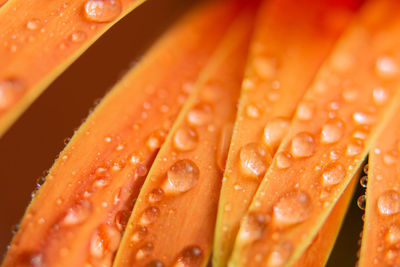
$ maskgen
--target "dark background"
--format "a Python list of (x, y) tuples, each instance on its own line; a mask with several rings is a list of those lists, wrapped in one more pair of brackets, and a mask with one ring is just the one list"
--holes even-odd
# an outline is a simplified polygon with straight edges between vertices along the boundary
[[(122, 20), (103, 36), (56, 80), (50, 86), (19, 119), (0, 140), (0, 213), (0, 255), (3, 255), (12, 236), (12, 230), (19, 221), (30, 199), (30, 195), (35, 187), (36, 181), (52, 164), (57, 155), (64, 148), (64, 139), (72, 135), (74, 129), (78, 127), (94, 105), (95, 100), (102, 97), (143, 54), (162, 32), (191, 6), (200, 0), (149, 0)], [(352, 202), (342, 230), (330, 260), (327, 266), (354, 266), (356, 260), (357, 242), (362, 225), (361, 217), (362, 213), (355, 204), (357, 196), (361, 194), (360, 188)]]

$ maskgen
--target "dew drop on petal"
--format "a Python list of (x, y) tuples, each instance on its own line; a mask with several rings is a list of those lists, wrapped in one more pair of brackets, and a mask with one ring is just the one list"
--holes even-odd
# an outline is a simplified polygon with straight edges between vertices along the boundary
[(137, 228), (132, 234), (131, 240), (133, 243), (137, 243), (143, 240), (147, 234), (148, 232), (147, 228), (143, 226), (141, 226)]
[(385, 236), (385, 240), (388, 244), (389, 245), (394, 245), (399, 243), (400, 241), (400, 226), (395, 224), (393, 225), (391, 225), (387, 231), (386, 235)]
[(241, 148), (239, 154), (239, 162), (240, 170), (241, 174), (249, 178), (258, 179), (262, 178), (266, 171), (272, 160), (272, 155), (269, 149), (262, 145), (255, 143), (249, 143)]
[(338, 119), (331, 119), (323, 126), (321, 134), (321, 142), (327, 144), (335, 143), (336, 142), (340, 140), (344, 133), (344, 124), (342, 120)]
[(357, 204), (358, 206), (361, 210), (365, 210), (366, 204), (366, 197), (365, 195), (361, 195), (357, 200)]
[(185, 248), (184, 248), (177, 258), (174, 264), (172, 265), (175, 267), (190, 267), (201, 266), (203, 260), (204, 254), (202, 249), (198, 246), (189, 246)]
[(322, 185), (325, 186), (330, 186), (338, 184), (344, 179), (346, 175), (346, 171), (342, 164), (336, 163), (330, 163), (325, 169), (322, 175)]
[(293, 244), (287, 241), (279, 245), (275, 246), (268, 258), (267, 262), (267, 266), (276, 267), (283, 266), (287, 261), (291, 255), (293, 250)]
[(153, 189), (149, 194), (148, 199), (150, 203), (155, 203), (159, 202), (163, 199), (164, 195), (164, 191), (160, 188), (155, 188), (157, 189)]
[(299, 104), (296, 111), (296, 116), (299, 120), (306, 121), (310, 120), (314, 115), (315, 109), (315, 104), (311, 102), (307, 101), (304, 101), (300, 103)]
[(170, 194), (177, 194), (189, 191), (191, 189), (196, 185), (200, 176), (200, 171), (198, 167), (194, 162), (190, 160), (184, 159), (185, 160), (180, 160), (176, 162), (171, 166), (167, 172), (167, 178), (163, 185), (163, 189), (165, 193)]
[(135, 258), (139, 261), (143, 260), (150, 256), (153, 250), (153, 246), (152, 243), (146, 243), (140, 247), (136, 253)]
[(375, 103), (375, 104), (380, 105), (384, 104), (388, 99), (388, 94), (385, 88), (379, 87), (375, 88), (374, 87), (373, 94), (373, 99)]
[(196, 130), (188, 128), (184, 127), (186, 128), (181, 128), (176, 131), (173, 139), (173, 143), (175, 148), (181, 151), (190, 151), (194, 149), (197, 146), (198, 142), (198, 135), (196, 131)]
[(316, 147), (316, 145), (315, 141), (313, 137), (310, 133), (306, 132), (301, 132), (296, 135), (292, 138), (290, 150), (293, 157), (298, 158), (309, 157), (313, 155), (315, 151)]
[(392, 57), (388, 56), (382, 56), (377, 59), (375, 67), (376, 73), (380, 78), (385, 79), (393, 78), (395, 76), (399, 73), (399, 67), (397, 63)]
[(68, 210), (65, 216), (61, 222), (65, 225), (75, 225), (81, 223), (87, 219), (91, 214), (92, 210), (92, 204), (88, 200), (84, 200), (79, 203), (68, 209)]
[(0, 111), (8, 108), (16, 102), (21, 95), (25, 90), (25, 87), (24, 87), (22, 82), (16, 79), (6, 79), (4, 80), (0, 80)]
[(158, 219), (160, 212), (159, 208), (155, 207), (156, 206), (151, 206), (144, 210), (140, 218), (140, 224), (145, 225), (149, 225), (153, 223)]
[(303, 222), (309, 218), (311, 214), (312, 208), (312, 204), (310, 199), (308, 195), (301, 191), (293, 191), (286, 194), (279, 199), (273, 208), (273, 220), (274, 224), (278, 227), (285, 227), (289, 226)]
[(206, 104), (198, 104), (189, 111), (187, 115), (187, 120), (190, 125), (195, 126), (202, 126), (208, 123), (212, 120), (212, 107)]
[(120, 14), (122, 10), (122, 5), (120, 1), (121, 0), (89, 0), (85, 3), (84, 8), (84, 13), (86, 18), (91, 21), (96, 22), (108, 22), (112, 21), (117, 18)]
[(279, 146), (283, 138), (284, 138), (288, 131), (290, 124), (289, 120), (285, 118), (278, 117), (269, 121), (266, 125), (263, 132), (263, 141), (265, 145), (269, 147), (273, 150), (276, 150)]
[(291, 166), (293, 161), (291, 154), (290, 154), (286, 152), (279, 152), (276, 156), (276, 163), (277, 167), (281, 169), (285, 169)]
[(378, 211), (383, 215), (391, 215), (396, 214), (400, 212), (400, 195), (395, 191), (391, 190), (385, 192), (381, 195), (379, 197), (377, 203)]
[(267, 216), (263, 214), (252, 213), (248, 213), (243, 219), (240, 230), (239, 235), (240, 240), (244, 242), (245, 243), (250, 243), (261, 238), (270, 220), (271, 219)]

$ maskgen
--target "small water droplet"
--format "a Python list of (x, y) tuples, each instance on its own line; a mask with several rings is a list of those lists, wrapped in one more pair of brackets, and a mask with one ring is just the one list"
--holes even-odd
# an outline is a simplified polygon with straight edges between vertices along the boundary
[(164, 265), (161, 261), (157, 260), (154, 260), (152, 261), (147, 264), (146, 263), (146, 267), (164, 267)]
[(331, 163), (329, 164), (328, 164), (324, 171), (322, 175), (322, 185), (325, 186), (330, 186), (338, 184), (344, 179), (346, 175), (346, 171), (342, 164), (336, 163)]
[(356, 123), (361, 124), (372, 124), (374, 121), (374, 117), (371, 115), (364, 112), (357, 112), (353, 113), (353, 119)]
[(369, 166), (368, 164), (365, 164), (363, 168), (363, 172), (366, 174), (368, 174)]
[(367, 186), (368, 178), (368, 176), (364, 175), (366, 176), (361, 177), (360, 180), (360, 185), (364, 188), (368, 187)]
[(296, 158), (298, 158), (309, 157), (313, 155), (315, 151), (316, 145), (315, 141), (313, 137), (310, 133), (306, 132), (301, 132), (294, 136), (292, 140), (290, 150), (291, 148), (291, 154)]
[(255, 179), (259, 179), (263, 177), (266, 171), (272, 160), (272, 155), (268, 148), (262, 145), (255, 143), (249, 143), (241, 148), (239, 154), (240, 171), (244, 176)]
[(315, 111), (315, 104), (311, 102), (307, 101), (304, 101), (300, 103), (299, 104), (296, 111), (296, 116), (299, 120), (306, 121), (310, 120), (313, 116)]
[(244, 242), (245, 243), (250, 243), (261, 238), (263, 235), (268, 223), (269, 223), (270, 219), (270, 217), (263, 214), (251, 213), (249, 213), (244, 217), (242, 222), (241, 225), (239, 236), (240, 240)]
[(147, 228), (143, 226), (139, 226), (132, 234), (131, 241), (135, 243), (137, 243), (143, 240), (147, 234), (148, 232)]
[(335, 143), (336, 142), (340, 140), (344, 133), (344, 124), (342, 120), (338, 119), (331, 119), (323, 126), (321, 134), (321, 142), (327, 144)]
[(108, 22), (112, 21), (118, 17), (122, 10), (122, 5), (120, 1), (121, 0), (89, 0), (85, 3), (84, 8), (84, 13), (86, 18), (91, 21), (98, 22)]
[(71, 34), (71, 39), (72, 41), (77, 43), (80, 42), (84, 41), (86, 38), (86, 33), (82, 31), (76, 31)]
[(155, 188), (157, 189), (153, 189), (149, 194), (148, 199), (150, 203), (155, 203), (159, 202), (163, 199), (164, 195), (164, 191), (160, 188)]
[(199, 140), (197, 132), (193, 129), (188, 128), (184, 127), (186, 128), (181, 128), (177, 130), (175, 134), (173, 139), (173, 143), (175, 148), (181, 151), (190, 151), (194, 149), (197, 145)]
[(308, 195), (301, 191), (293, 191), (286, 194), (280, 198), (273, 208), (273, 221), (276, 226), (281, 227), (285, 227), (289, 226), (303, 222), (309, 218), (311, 214), (312, 210), (312, 204), (310, 199)]
[(130, 211), (125, 210), (121, 210), (117, 212), (115, 216), (115, 224), (118, 230), (122, 232), (124, 231), (129, 220), (131, 213)]
[(382, 56), (377, 59), (375, 67), (376, 73), (379, 77), (383, 79), (387, 79), (392, 78), (398, 74), (399, 70), (398, 64), (397, 63), (392, 57), (388, 56)]
[(263, 140), (264, 144), (271, 148), (274, 151), (278, 148), (283, 138), (284, 138), (288, 131), (290, 124), (289, 120), (285, 118), (278, 117), (269, 121), (266, 125), (264, 129), (263, 136)]
[(18, 99), (24, 91), (25, 89), (22, 82), (16, 79), (11, 78), (11, 79), (0, 80), (0, 111), (4, 109), (6, 109), (13, 105)]
[(252, 104), (247, 105), (246, 110), (246, 114), (249, 118), (253, 119), (257, 119), (261, 116), (262, 112), (262, 109), (260, 105), (256, 103), (252, 103)]
[(198, 104), (188, 112), (187, 117), (187, 122), (193, 126), (202, 126), (210, 122), (212, 119), (213, 114), (212, 113), (212, 107), (206, 104)]
[(342, 92), (342, 96), (344, 100), (351, 103), (352, 102), (356, 100), (358, 96), (359, 92), (357, 89), (353, 88), (344, 88)]
[(383, 157), (383, 162), (388, 166), (395, 164), (397, 160), (397, 152), (395, 151), (391, 151), (389, 152), (384, 154)]
[(254, 59), (252, 63), (255, 73), (262, 79), (272, 79), (276, 76), (278, 69), (278, 63), (276, 58), (271, 58), (259, 57)]
[(392, 245), (399, 244), (400, 242), (400, 226), (398, 225), (391, 225), (387, 231), (386, 235), (385, 236), (385, 240), (388, 244), (389, 246)]
[(375, 104), (380, 105), (384, 104), (388, 99), (388, 94), (385, 88), (379, 87), (375, 88), (374, 87), (373, 94), (373, 99), (375, 103)]
[(203, 258), (203, 251), (200, 247), (196, 246), (191, 246), (184, 248), (177, 258), (175, 262), (174, 267), (192, 267), (199, 266), (202, 264)]
[(31, 19), (33, 20), (29, 20), (26, 25), (27, 29), (31, 30), (35, 30), (39, 28), (40, 24), (40, 20), (38, 19)]
[(155, 207), (156, 206), (151, 206), (144, 210), (142, 214), (140, 219), (140, 223), (143, 225), (147, 225), (151, 224), (155, 222), (159, 216), (160, 212), (159, 208)]
[(291, 166), (292, 162), (293, 162), (292, 157), (289, 153), (285, 152), (279, 152), (276, 156), (276, 163), (277, 167), (281, 169), (285, 169)]
[(90, 215), (92, 211), (92, 206), (91, 202), (87, 200), (83, 200), (69, 209), (66, 214), (62, 222), (65, 225), (74, 225), (79, 224), (86, 220)]
[(200, 175), (200, 171), (197, 165), (193, 161), (185, 159), (186, 160), (180, 160), (173, 164), (169, 169), (167, 173), (167, 178), (163, 185), (163, 189), (165, 193), (170, 194), (177, 194), (189, 191), (191, 189), (196, 185)]
[(391, 215), (396, 214), (400, 212), (400, 195), (395, 191), (391, 190), (385, 192), (380, 196), (379, 196), (377, 204), (378, 210), (382, 215)]
[(357, 204), (358, 206), (361, 210), (365, 210), (366, 204), (366, 197), (365, 195), (361, 195), (357, 200)]
[(281, 244), (277, 246), (274, 248), (269, 256), (267, 263), (268, 266), (275, 267), (283, 266), (287, 261), (291, 255), (293, 250), (293, 244), (288, 241), (286, 241)]
[(149, 150), (155, 150), (160, 148), (164, 140), (165, 133), (163, 131), (159, 130), (158, 130), (149, 135), (149, 136), (146, 142), (146, 146), (147, 146)]
[(153, 251), (153, 247), (152, 243), (145, 243), (136, 253), (136, 260), (141, 261), (139, 260), (143, 260), (151, 255), (152, 251)]
[(358, 139), (354, 139), (347, 145), (346, 150), (346, 155), (350, 156), (354, 156), (360, 154), (363, 150), (363, 144), (362, 140)]

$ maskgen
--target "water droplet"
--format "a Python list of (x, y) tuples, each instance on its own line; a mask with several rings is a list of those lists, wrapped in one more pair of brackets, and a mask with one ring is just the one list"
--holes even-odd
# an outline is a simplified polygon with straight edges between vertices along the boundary
[(400, 243), (400, 226), (398, 225), (391, 225), (388, 230), (385, 236), (385, 239), (389, 246), (390, 245), (395, 245)]
[(90, 255), (95, 258), (104, 258), (105, 254), (110, 252), (113, 253), (118, 247), (121, 239), (121, 235), (119, 231), (113, 227), (108, 225), (102, 224), (94, 233), (91, 239), (90, 244)]
[(267, 263), (268, 266), (275, 267), (283, 266), (287, 261), (291, 255), (293, 250), (293, 246), (291, 242), (286, 241), (281, 244), (277, 246), (274, 248), (269, 256)]
[(163, 131), (159, 130), (154, 132), (147, 138), (146, 145), (147, 146), (149, 150), (155, 150), (160, 148), (164, 140), (165, 133)]
[(239, 154), (240, 171), (244, 176), (255, 179), (258, 179), (263, 177), (266, 171), (272, 160), (272, 155), (268, 148), (262, 145), (255, 143), (249, 143), (241, 148)]
[(310, 120), (313, 116), (315, 111), (315, 104), (311, 102), (307, 101), (302, 101), (298, 106), (296, 112), (296, 116), (299, 120), (306, 121)]
[(374, 121), (374, 117), (371, 115), (364, 112), (357, 112), (353, 113), (353, 119), (356, 123), (361, 124), (372, 124)]
[(366, 197), (365, 195), (361, 195), (357, 200), (357, 204), (358, 206), (361, 210), (365, 210), (366, 204)]
[(257, 119), (261, 116), (262, 112), (262, 109), (259, 104), (255, 103), (254, 103), (247, 105), (246, 110), (246, 114), (249, 118), (253, 119)]
[(87, 219), (90, 215), (92, 211), (92, 204), (88, 200), (84, 200), (70, 208), (63, 219), (62, 223), (65, 225), (75, 225), (81, 223)]
[(367, 186), (368, 178), (368, 176), (364, 175), (366, 176), (361, 177), (360, 181), (360, 185), (364, 188), (368, 187)]
[(344, 100), (348, 102), (352, 102), (356, 100), (358, 96), (359, 92), (357, 89), (353, 88), (344, 88), (342, 92), (342, 96)]
[(197, 132), (193, 129), (188, 128), (184, 127), (186, 128), (181, 128), (177, 130), (174, 136), (173, 141), (175, 148), (181, 151), (188, 151), (192, 150), (197, 146), (199, 138)]
[(276, 76), (278, 69), (277, 63), (277, 59), (276, 58), (272, 58), (258, 57), (253, 60), (253, 67), (255, 72), (260, 78), (265, 79), (272, 79)]
[(160, 211), (157, 207), (153, 206), (151, 206), (144, 210), (142, 214), (140, 219), (140, 223), (143, 225), (148, 225), (154, 223), (157, 219), (159, 217)]
[(303, 222), (309, 218), (311, 214), (312, 208), (311, 201), (308, 195), (301, 191), (293, 191), (286, 194), (280, 198), (273, 208), (273, 220), (275, 225), (279, 227), (285, 227), (289, 226)]
[(398, 64), (397, 63), (392, 57), (386, 56), (382, 56), (377, 59), (375, 69), (378, 76), (383, 79), (387, 79), (392, 78), (398, 74), (399, 70)]
[(321, 134), (321, 142), (327, 144), (335, 143), (336, 142), (340, 140), (344, 133), (344, 123), (339, 119), (331, 119), (323, 126)]
[(231, 139), (233, 131), (233, 124), (231, 123), (226, 123), (221, 130), (218, 141), (217, 149), (216, 153), (217, 159), (217, 164), (220, 169), (220, 170), (224, 171), (231, 141)]
[(151, 243), (147, 243), (142, 246), (141, 247), (136, 253), (136, 260), (140, 261), (150, 256), (153, 250), (153, 245)]
[(180, 254), (177, 258), (175, 262), (174, 267), (192, 267), (199, 266), (202, 264), (203, 258), (203, 251), (200, 247), (196, 246), (190, 246), (185, 248), (184, 248)]
[(27, 29), (31, 30), (35, 30), (39, 28), (40, 24), (40, 20), (38, 19), (31, 19), (33, 20), (29, 20), (26, 25)]
[(157, 189), (153, 189), (149, 194), (148, 199), (150, 203), (155, 203), (159, 202), (163, 199), (164, 195), (164, 191), (160, 188), (155, 188)]
[(125, 210), (121, 210), (117, 212), (115, 216), (115, 224), (118, 230), (122, 232), (124, 231), (129, 220), (131, 213), (130, 211)]
[(315, 141), (313, 137), (310, 133), (305, 132), (301, 132), (294, 136), (292, 140), (290, 150), (291, 148), (291, 154), (296, 158), (310, 157), (314, 154), (316, 146)]
[(121, 0), (89, 0), (85, 3), (84, 8), (84, 13), (86, 18), (91, 21), (98, 22), (109, 22), (117, 18), (121, 12), (122, 10), (122, 5), (120, 1)]
[(240, 240), (244, 242), (245, 243), (250, 243), (261, 238), (262, 238), (263, 235), (268, 223), (269, 223), (270, 219), (270, 217), (263, 214), (249, 213), (244, 217), (242, 222), (241, 225), (239, 236)]
[(24, 91), (24, 87), (21, 81), (20, 81), (16, 79), (7, 79), (3, 80), (0, 80), (0, 111), (8, 108), (15, 103)]
[(41, 253), (33, 252), (24, 252), (19, 255), (17, 261), (18, 265), (14, 265), (17, 266), (22, 266), (37, 267), (41, 267), (46, 266), (44, 259), (44, 257)]
[(373, 99), (375, 103), (375, 104), (380, 105), (384, 104), (387, 100), (388, 98), (388, 94), (385, 88), (379, 87), (375, 88), (374, 87), (373, 94)]
[(395, 164), (397, 160), (397, 152), (395, 151), (391, 151), (389, 152), (384, 154), (383, 157), (383, 162), (388, 166)]
[(368, 164), (365, 164), (363, 168), (363, 172), (366, 174), (368, 174), (369, 166)]
[(293, 159), (292, 161), (292, 157), (289, 153), (285, 152), (279, 152), (276, 156), (276, 163), (277, 167), (281, 169), (285, 169), (291, 166)]
[(392, 191), (387, 191), (380, 196), (379, 196), (377, 204), (378, 210), (382, 215), (391, 215), (396, 214), (400, 212), (400, 195), (395, 191), (390, 190)]
[(139, 227), (139, 228), (135, 230), (132, 234), (131, 241), (135, 243), (137, 243), (143, 240), (147, 234), (148, 231), (146, 227), (142, 226)]
[(274, 151), (278, 148), (283, 138), (284, 138), (288, 131), (290, 124), (289, 120), (285, 118), (278, 117), (269, 121), (266, 125), (264, 129), (263, 136), (263, 140), (264, 144), (271, 148)]
[(325, 186), (330, 186), (338, 184), (344, 179), (346, 175), (346, 171), (342, 164), (335, 163), (331, 163), (329, 164), (328, 164), (324, 171), (322, 175), (322, 185)]
[(346, 151), (346, 155), (350, 156), (354, 156), (360, 154), (363, 150), (363, 144), (362, 140), (358, 139), (353, 139), (347, 146)]
[(180, 160), (173, 164), (169, 169), (167, 173), (167, 178), (163, 185), (163, 189), (165, 193), (170, 194), (176, 194), (186, 192), (193, 188), (196, 185), (200, 175), (200, 171), (196, 164), (193, 161), (184, 159), (186, 160)]
[(86, 37), (86, 33), (82, 31), (76, 31), (71, 34), (71, 40), (74, 42), (80, 42), (84, 41)]
[(204, 125), (208, 123), (212, 120), (212, 107), (206, 104), (198, 104), (188, 112), (187, 117), (187, 122), (193, 126), (200, 126)]

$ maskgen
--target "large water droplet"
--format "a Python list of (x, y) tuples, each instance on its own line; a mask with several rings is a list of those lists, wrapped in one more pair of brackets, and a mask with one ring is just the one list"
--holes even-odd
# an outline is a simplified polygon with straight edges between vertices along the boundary
[(304, 101), (300, 103), (299, 104), (296, 111), (296, 116), (299, 120), (306, 121), (310, 120), (313, 116), (315, 111), (315, 104), (311, 102), (307, 101)]
[(325, 169), (322, 175), (322, 185), (325, 186), (330, 186), (338, 184), (344, 179), (346, 175), (346, 171), (342, 164), (336, 163), (330, 163)]
[(291, 154), (290, 154), (286, 152), (279, 152), (276, 156), (276, 163), (277, 167), (281, 169), (285, 169), (291, 166), (292, 162), (293, 162)]
[(87, 19), (91, 21), (98, 22), (108, 22), (112, 21), (118, 17), (122, 10), (122, 5), (120, 1), (121, 0), (89, 0), (85, 3), (84, 8), (84, 13)]
[(377, 204), (378, 210), (382, 215), (391, 215), (396, 214), (400, 212), (400, 196), (396, 191), (390, 190), (391, 191), (387, 191), (380, 196), (379, 196)]
[(397, 62), (392, 57), (386, 56), (382, 56), (377, 59), (375, 68), (376, 72), (376, 73), (380, 78), (385, 79), (393, 78), (395, 76), (399, 73), (399, 68)]
[(186, 128), (181, 128), (177, 130), (175, 134), (173, 139), (173, 143), (175, 148), (181, 151), (188, 151), (192, 150), (197, 146), (198, 142), (198, 136), (197, 132), (193, 129), (188, 128), (184, 127)]
[(287, 261), (291, 255), (293, 250), (293, 244), (287, 241), (279, 245), (274, 248), (269, 256), (267, 263), (267, 266), (276, 267), (283, 266)]
[(189, 246), (182, 250), (180, 254), (177, 258), (173, 266), (176, 267), (190, 267), (201, 266), (203, 259), (203, 251), (200, 247), (196, 246)]
[(163, 189), (165, 193), (170, 194), (176, 194), (186, 192), (193, 188), (197, 183), (200, 175), (200, 171), (197, 165), (193, 161), (185, 159), (186, 160), (180, 160), (173, 164), (169, 169), (167, 173), (167, 179), (163, 185)]
[(255, 143), (249, 143), (241, 148), (239, 154), (239, 158), (240, 170), (242, 174), (247, 177), (257, 179), (262, 178), (266, 171), (272, 160), (272, 155), (268, 148), (262, 145)]
[(250, 213), (245, 216), (242, 221), (239, 236), (240, 240), (244, 242), (245, 243), (250, 243), (261, 238), (263, 235), (268, 223), (269, 223), (270, 219), (269, 217), (263, 214)]
[(344, 123), (339, 119), (331, 119), (323, 126), (321, 134), (321, 142), (324, 143), (329, 144), (334, 143), (340, 140), (344, 133)]
[(290, 124), (289, 120), (285, 118), (277, 117), (268, 122), (264, 128), (263, 139), (264, 144), (271, 148), (272, 150), (276, 150), (279, 146), (282, 140), (285, 136), (286, 135), (289, 128)]
[(208, 123), (212, 120), (212, 107), (206, 104), (198, 104), (188, 112), (187, 117), (187, 121), (193, 126), (200, 126), (204, 125)]
[(293, 191), (286, 194), (280, 198), (273, 208), (273, 221), (276, 226), (281, 227), (285, 227), (289, 226), (303, 222), (309, 218), (311, 214), (312, 210), (312, 206), (311, 201), (308, 195), (301, 191)]
[(21, 81), (20, 81), (16, 79), (6, 79), (4, 80), (0, 80), (0, 111), (8, 108), (18, 100), (18, 99), (24, 91), (24, 87)]
[(81, 223), (89, 217), (92, 211), (92, 207), (91, 203), (87, 200), (84, 200), (69, 209), (62, 222), (65, 225), (75, 225)]
[(144, 210), (140, 218), (140, 224), (144, 225), (148, 225), (153, 223), (158, 219), (160, 212), (159, 208), (155, 207), (156, 206), (151, 206)]
[(297, 158), (309, 157), (313, 155), (315, 151), (316, 146), (315, 141), (313, 137), (310, 133), (305, 132), (301, 132), (294, 136), (292, 140), (290, 149), (293, 156)]

